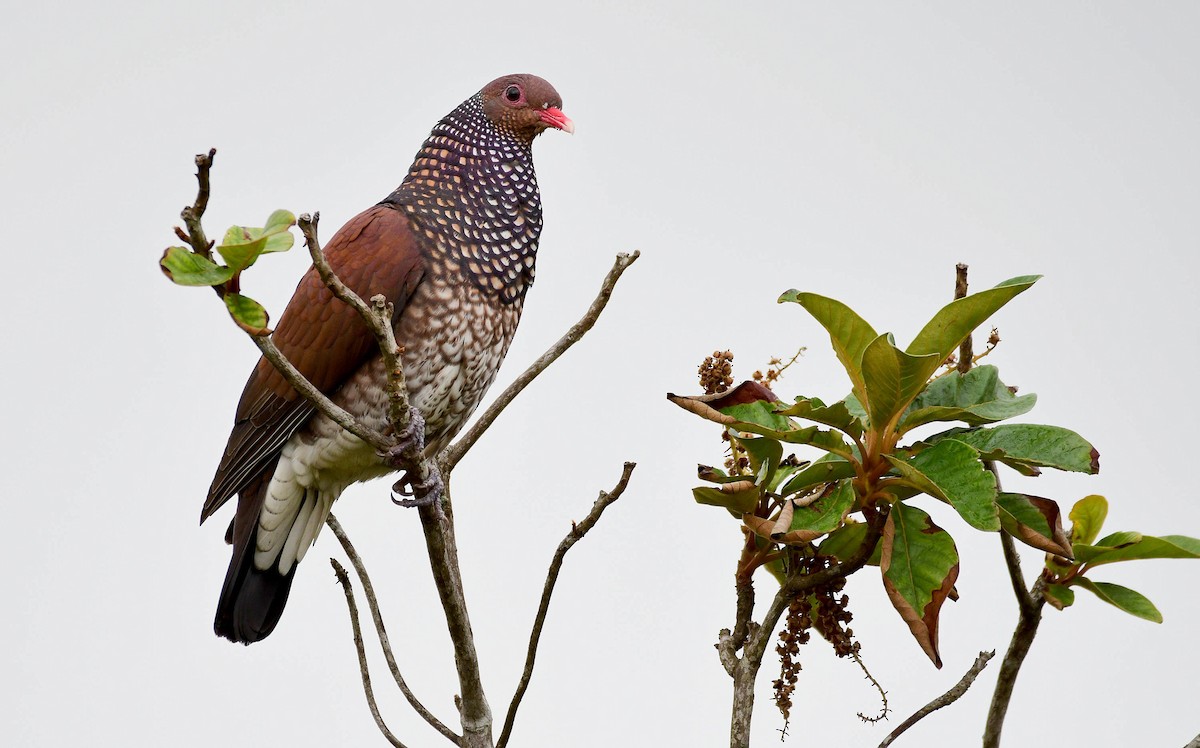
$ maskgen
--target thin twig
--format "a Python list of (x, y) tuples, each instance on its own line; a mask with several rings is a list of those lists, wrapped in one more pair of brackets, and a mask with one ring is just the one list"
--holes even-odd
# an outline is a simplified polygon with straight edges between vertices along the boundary
[(880, 713), (873, 717), (869, 717), (860, 712), (856, 714), (862, 721), (874, 724), (887, 718), (890, 710), (887, 698), (887, 693), (866, 666), (858, 652), (852, 652), (851, 654), (854, 660), (863, 672), (866, 678), (880, 694), (882, 705)]
[(398, 688), (415, 711), (436, 730), (456, 745), (460, 742), (460, 737), (451, 730), (435, 716), (418, 700), (409, 687), (398, 668), (373, 587), (365, 566), (340, 523), (331, 512), (326, 519), (326, 523), (340, 543), (355, 569), (363, 588), (382, 649), (389, 668)]
[(495, 401), (487, 408), (468, 431), (440, 455), (439, 464), (444, 473), (449, 473), (513, 399), (536, 377), (590, 330), (607, 304), (620, 277), (640, 256), (639, 250), (629, 254), (621, 253), (617, 255), (613, 266), (604, 279), (599, 292), (582, 318), (497, 397)]
[(193, 205), (184, 207), (180, 214), (188, 230), (186, 235), (177, 229), (177, 235), (189, 242), (195, 252), (207, 259), (212, 259), (211, 251), (212, 243), (208, 240), (202, 227), (201, 220), (210, 198), (210, 171), (216, 152), (216, 148), (211, 148), (207, 154), (196, 154), (195, 159), (197, 170), (198, 193)]
[(378, 450), (385, 450), (393, 443), (389, 438), (363, 424), (347, 411), (335, 404), (304, 376), (284, 355), (274, 343), (271, 337), (247, 333), (263, 355), (297, 391), (324, 415), (347, 431), (358, 437)]
[(622, 475), (611, 491), (602, 491), (584, 519), (578, 523), (572, 523), (572, 529), (560, 543), (552, 559), (544, 585), (543, 592), (530, 636), (524, 670), (509, 706), (502, 731), (496, 744), (496, 748), (505, 748), (511, 734), (516, 714), (530, 681), (533, 671), (539, 642), (551, 599), (566, 553), (594, 527), (605, 510), (621, 497), (627, 486), (636, 463), (626, 462), (623, 467)]
[[(973, 336), (969, 333), (960, 344), (958, 358), (958, 372), (965, 375), (972, 367), (974, 363), (973, 348)], [(956, 266), (956, 276), (955, 299), (961, 299), (967, 295), (968, 285), (968, 265), (959, 262)]]
[(957, 684), (945, 693), (932, 701), (909, 717), (881, 742), (879, 748), (885, 748), (893, 743), (897, 737), (922, 719), (935, 711), (951, 704), (963, 696), (971, 686), (990, 660), (995, 654), (995, 650), (988, 652), (981, 652), (970, 668)]
[(397, 748), (406, 748), (404, 744), (393, 735), (381, 716), (373, 693), (365, 651), (359, 623), (358, 611), (349, 578), (345, 570), (336, 560), (331, 558), (330, 561), (339, 582), (343, 587), (351, 619), (354, 641), (359, 661), (363, 687), (371, 713), (380, 731), (389, 742)]

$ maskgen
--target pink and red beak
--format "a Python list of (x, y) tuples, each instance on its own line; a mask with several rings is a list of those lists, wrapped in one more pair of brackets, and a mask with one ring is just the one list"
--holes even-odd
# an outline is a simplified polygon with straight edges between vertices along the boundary
[(561, 110), (555, 107), (547, 107), (540, 112), (541, 121), (549, 127), (561, 130), (570, 134), (574, 133), (575, 127), (571, 119), (566, 116)]

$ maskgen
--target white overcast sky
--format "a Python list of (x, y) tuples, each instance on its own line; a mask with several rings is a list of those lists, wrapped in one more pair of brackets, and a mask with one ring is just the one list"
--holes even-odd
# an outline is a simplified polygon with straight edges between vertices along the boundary
[[(1198, 244), (1200, 232), (1200, 7), (1193, 3), (663, 3), (136, 3), (72, 3), (14, 5), (0, 27), (0, 204), (7, 270), (0, 311), (4, 332), (3, 528), (0, 633), (0, 730), (7, 745), (329, 746), (382, 744), (363, 701), (342, 595), (325, 560), (341, 551), (327, 532), (301, 567), (283, 623), (266, 642), (246, 649), (213, 637), (210, 623), (229, 555), (222, 538), (230, 510), (198, 528), (199, 511), (255, 352), (208, 291), (172, 287), (155, 267), (182, 206), (194, 197), (192, 154), (217, 146), (209, 235), (233, 223), (258, 224), (275, 208), (322, 212), (324, 236), (397, 185), (431, 125), (487, 81), (506, 72), (537, 72), (558, 87), (578, 134), (547, 133), (535, 146), (546, 216), (537, 280), (498, 387), (513, 378), (585, 309), (616, 252), (642, 250), (596, 330), (524, 394), (454, 474), (462, 563), (492, 709), (502, 715), (518, 675), (546, 564), (564, 532), (618, 476), (622, 460), (639, 462), (630, 490), (567, 560), (514, 746), (720, 746), (727, 741), (730, 684), (711, 646), (733, 615), (732, 569), (740, 539), (728, 515), (692, 502), (695, 463), (721, 460), (716, 430), (667, 403), (665, 392), (695, 392), (695, 366), (715, 348), (734, 348), (739, 376), (807, 345), (779, 390), (837, 399), (848, 389), (822, 330), (797, 307), (774, 303), (791, 286), (840, 298), (903, 342), (951, 295), (954, 262), (968, 262), (976, 290), (1024, 273), (1047, 276), (995, 319), (1005, 340), (992, 359), (1008, 382), (1042, 398), (1027, 420), (1074, 427), (1101, 450), (1103, 472), (1005, 484), (1070, 504), (1090, 492), (1112, 499), (1109, 529), (1200, 535), (1195, 469)], [(1200, 562), (1160, 561), (1105, 568), (1097, 577), (1137, 588), (1159, 604), (1165, 624), (1138, 621), (1081, 592), (1075, 609), (1048, 612), (1010, 708), (1006, 746), (1182, 746), (1200, 731), (1197, 693)], [(941, 672), (921, 654), (869, 569), (850, 582), (854, 628), (899, 720), (954, 683), (981, 649), (1005, 649), (1016, 615), (995, 538), (974, 532), (941, 507), (930, 508), (961, 550), (960, 601), (943, 610)], [(429, 708), (453, 724), (453, 669), (414, 514), (391, 506), (383, 481), (350, 489), (335, 509), (373, 570), (402, 668)], [(816, 641), (805, 648), (789, 745), (875, 746), (891, 727), (861, 725), (854, 712), (876, 710), (876, 697), (858, 671)], [(899, 745), (971, 746), (980, 736), (999, 658), (963, 700), (921, 723)], [(302, 249), (260, 264), (245, 287), (278, 315), (307, 262)], [(441, 739), (412, 717), (373, 659), (384, 714), (409, 746), (438, 745)], [(755, 745), (777, 741), (769, 657), (763, 673)], [(1022, 552), (1031, 575), (1040, 553)]]

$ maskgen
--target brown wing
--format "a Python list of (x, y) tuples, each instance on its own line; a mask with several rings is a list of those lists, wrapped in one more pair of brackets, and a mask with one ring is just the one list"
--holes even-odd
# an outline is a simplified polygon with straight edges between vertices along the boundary
[[(311, 267), (298, 285), (272, 336), (278, 348), (323, 393), (331, 394), (377, 350), (373, 335), (352, 308), (336, 299)], [(264, 358), (259, 360), (246, 385), (237, 409), (235, 423), (202, 511), (202, 522), (236, 493), (242, 490), (275, 460), (282, 446), (316, 411)], [(334, 272), (364, 300), (381, 293), (394, 305), (398, 317), (424, 273), (423, 258), (406, 216), (391, 206), (377, 205), (356, 216), (335, 234), (324, 251)]]

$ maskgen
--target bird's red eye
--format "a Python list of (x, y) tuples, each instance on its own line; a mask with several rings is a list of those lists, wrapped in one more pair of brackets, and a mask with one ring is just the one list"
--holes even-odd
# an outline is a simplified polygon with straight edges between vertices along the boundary
[(509, 85), (505, 91), (505, 96), (507, 100), (514, 103), (520, 100), (522, 94), (519, 86), (515, 85)]

